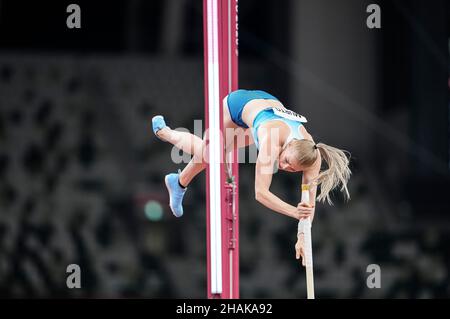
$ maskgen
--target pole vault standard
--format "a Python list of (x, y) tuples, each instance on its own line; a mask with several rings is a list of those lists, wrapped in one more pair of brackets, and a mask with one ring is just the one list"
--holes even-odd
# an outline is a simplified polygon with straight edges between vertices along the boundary
[(225, 162), (222, 103), (225, 96), (238, 88), (238, 77), (237, 18), (238, 0), (203, 0), (204, 53), (205, 101), (205, 127), (208, 135), (206, 176), (207, 196), (207, 294), (208, 298), (239, 298), (239, 267), (238, 180), (238, 165), (237, 150), (231, 152)]

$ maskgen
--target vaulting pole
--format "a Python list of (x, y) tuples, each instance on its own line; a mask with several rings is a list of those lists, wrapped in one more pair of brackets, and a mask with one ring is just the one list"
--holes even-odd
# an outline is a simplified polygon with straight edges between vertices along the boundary
[(205, 95), (205, 125), (208, 142), (206, 155), (207, 163), (206, 173), (207, 201), (207, 298), (239, 298), (239, 268), (238, 181), (238, 169), (237, 150), (233, 151), (225, 160), (223, 124), (223, 110), (222, 101), (227, 94), (238, 88), (237, 10), (238, 6), (237, 0), (203, 0)]

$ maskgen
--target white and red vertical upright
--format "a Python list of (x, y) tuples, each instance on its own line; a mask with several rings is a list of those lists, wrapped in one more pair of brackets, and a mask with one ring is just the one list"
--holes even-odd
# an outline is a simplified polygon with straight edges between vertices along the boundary
[[(222, 101), (225, 96), (238, 88), (238, 17), (238, 0), (203, 0), (204, 36), (205, 102), (205, 125), (208, 136), (206, 180), (207, 190), (207, 289), (207, 298), (239, 298), (239, 240), (238, 185), (239, 181), (238, 172), (238, 161), (237, 150), (232, 152), (225, 160), (223, 125)], [(232, 176), (228, 176), (227, 171), (231, 172)]]

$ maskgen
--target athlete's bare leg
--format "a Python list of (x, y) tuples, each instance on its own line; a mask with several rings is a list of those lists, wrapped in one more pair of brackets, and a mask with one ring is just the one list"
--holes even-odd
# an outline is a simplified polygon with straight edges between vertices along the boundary
[[(183, 138), (182, 147), (188, 149), (194, 150), (192, 159), (182, 171), (179, 177), (179, 181), (181, 185), (186, 186), (190, 183), (195, 176), (205, 169), (206, 165), (205, 160), (206, 158), (204, 154), (206, 140)], [(249, 129), (243, 129), (238, 126), (232, 121), (226, 101), (224, 98), (223, 105), (223, 113), (226, 149), (227, 154), (235, 147), (239, 148), (244, 147), (254, 142), (253, 140), (247, 136), (251, 136)], [(189, 143), (195, 143), (194, 147)]]
[(157, 132), (157, 135), (162, 139), (170, 143), (180, 149), (184, 152), (192, 155), (197, 154), (201, 154), (202, 150), (202, 139), (196, 135), (186, 132), (179, 131), (173, 130), (168, 127), (165, 127)]
[[(165, 183), (169, 192), (170, 200), (169, 205), (174, 215), (177, 217), (183, 216), (183, 212), (182, 201), (187, 187), (193, 178), (206, 168), (206, 163), (206, 140), (186, 132), (175, 131), (166, 126), (162, 116), (156, 116), (152, 118), (153, 130), (157, 134), (160, 139), (167, 141), (176, 147), (192, 155), (192, 158), (180, 174), (172, 173), (165, 176)], [(224, 98), (223, 110), (224, 128), (224, 140), (226, 155), (233, 149), (248, 145), (251, 139), (245, 137), (250, 130), (244, 130), (236, 125), (231, 119), (226, 101)]]

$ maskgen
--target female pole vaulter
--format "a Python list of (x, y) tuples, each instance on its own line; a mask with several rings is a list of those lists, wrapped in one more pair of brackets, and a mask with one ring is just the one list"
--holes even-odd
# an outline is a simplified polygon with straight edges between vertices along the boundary
[[(349, 167), (349, 160), (343, 151), (323, 143), (315, 143), (303, 124), (307, 122), (304, 117), (288, 109), (274, 96), (266, 92), (258, 90), (245, 90), (241, 89), (230, 93), (223, 99), (223, 112), (226, 152), (233, 149), (255, 144), (259, 152), (256, 162), (255, 185), (255, 197), (257, 201), (274, 211), (296, 219), (311, 217), (311, 222), (314, 217), (317, 186), (321, 185), (321, 191), (316, 201), (327, 201), (331, 206), (330, 192), (341, 184), (340, 191), (345, 193), (347, 200), (350, 199), (347, 184), (351, 174)], [(195, 135), (190, 133), (172, 130), (166, 124), (163, 116), (159, 115), (152, 118), (153, 131), (158, 138), (174, 145), (183, 151), (192, 155), (192, 159), (181, 172), (166, 175), (165, 181), (170, 197), (170, 207), (175, 217), (181, 217), (183, 213), (182, 200), (188, 186), (194, 177), (206, 168), (204, 153), (206, 142)], [(286, 203), (270, 191), (270, 187), (273, 175), (278, 169), (290, 172), (303, 172), (302, 184), (310, 184), (310, 203), (300, 203), (296, 206)], [(304, 263), (304, 241), (303, 234), (299, 232), (295, 247), (297, 260), (301, 256)], [(322, 160), (326, 162), (328, 168), (321, 172)], [(235, 134), (228, 134), (231, 129)]]

